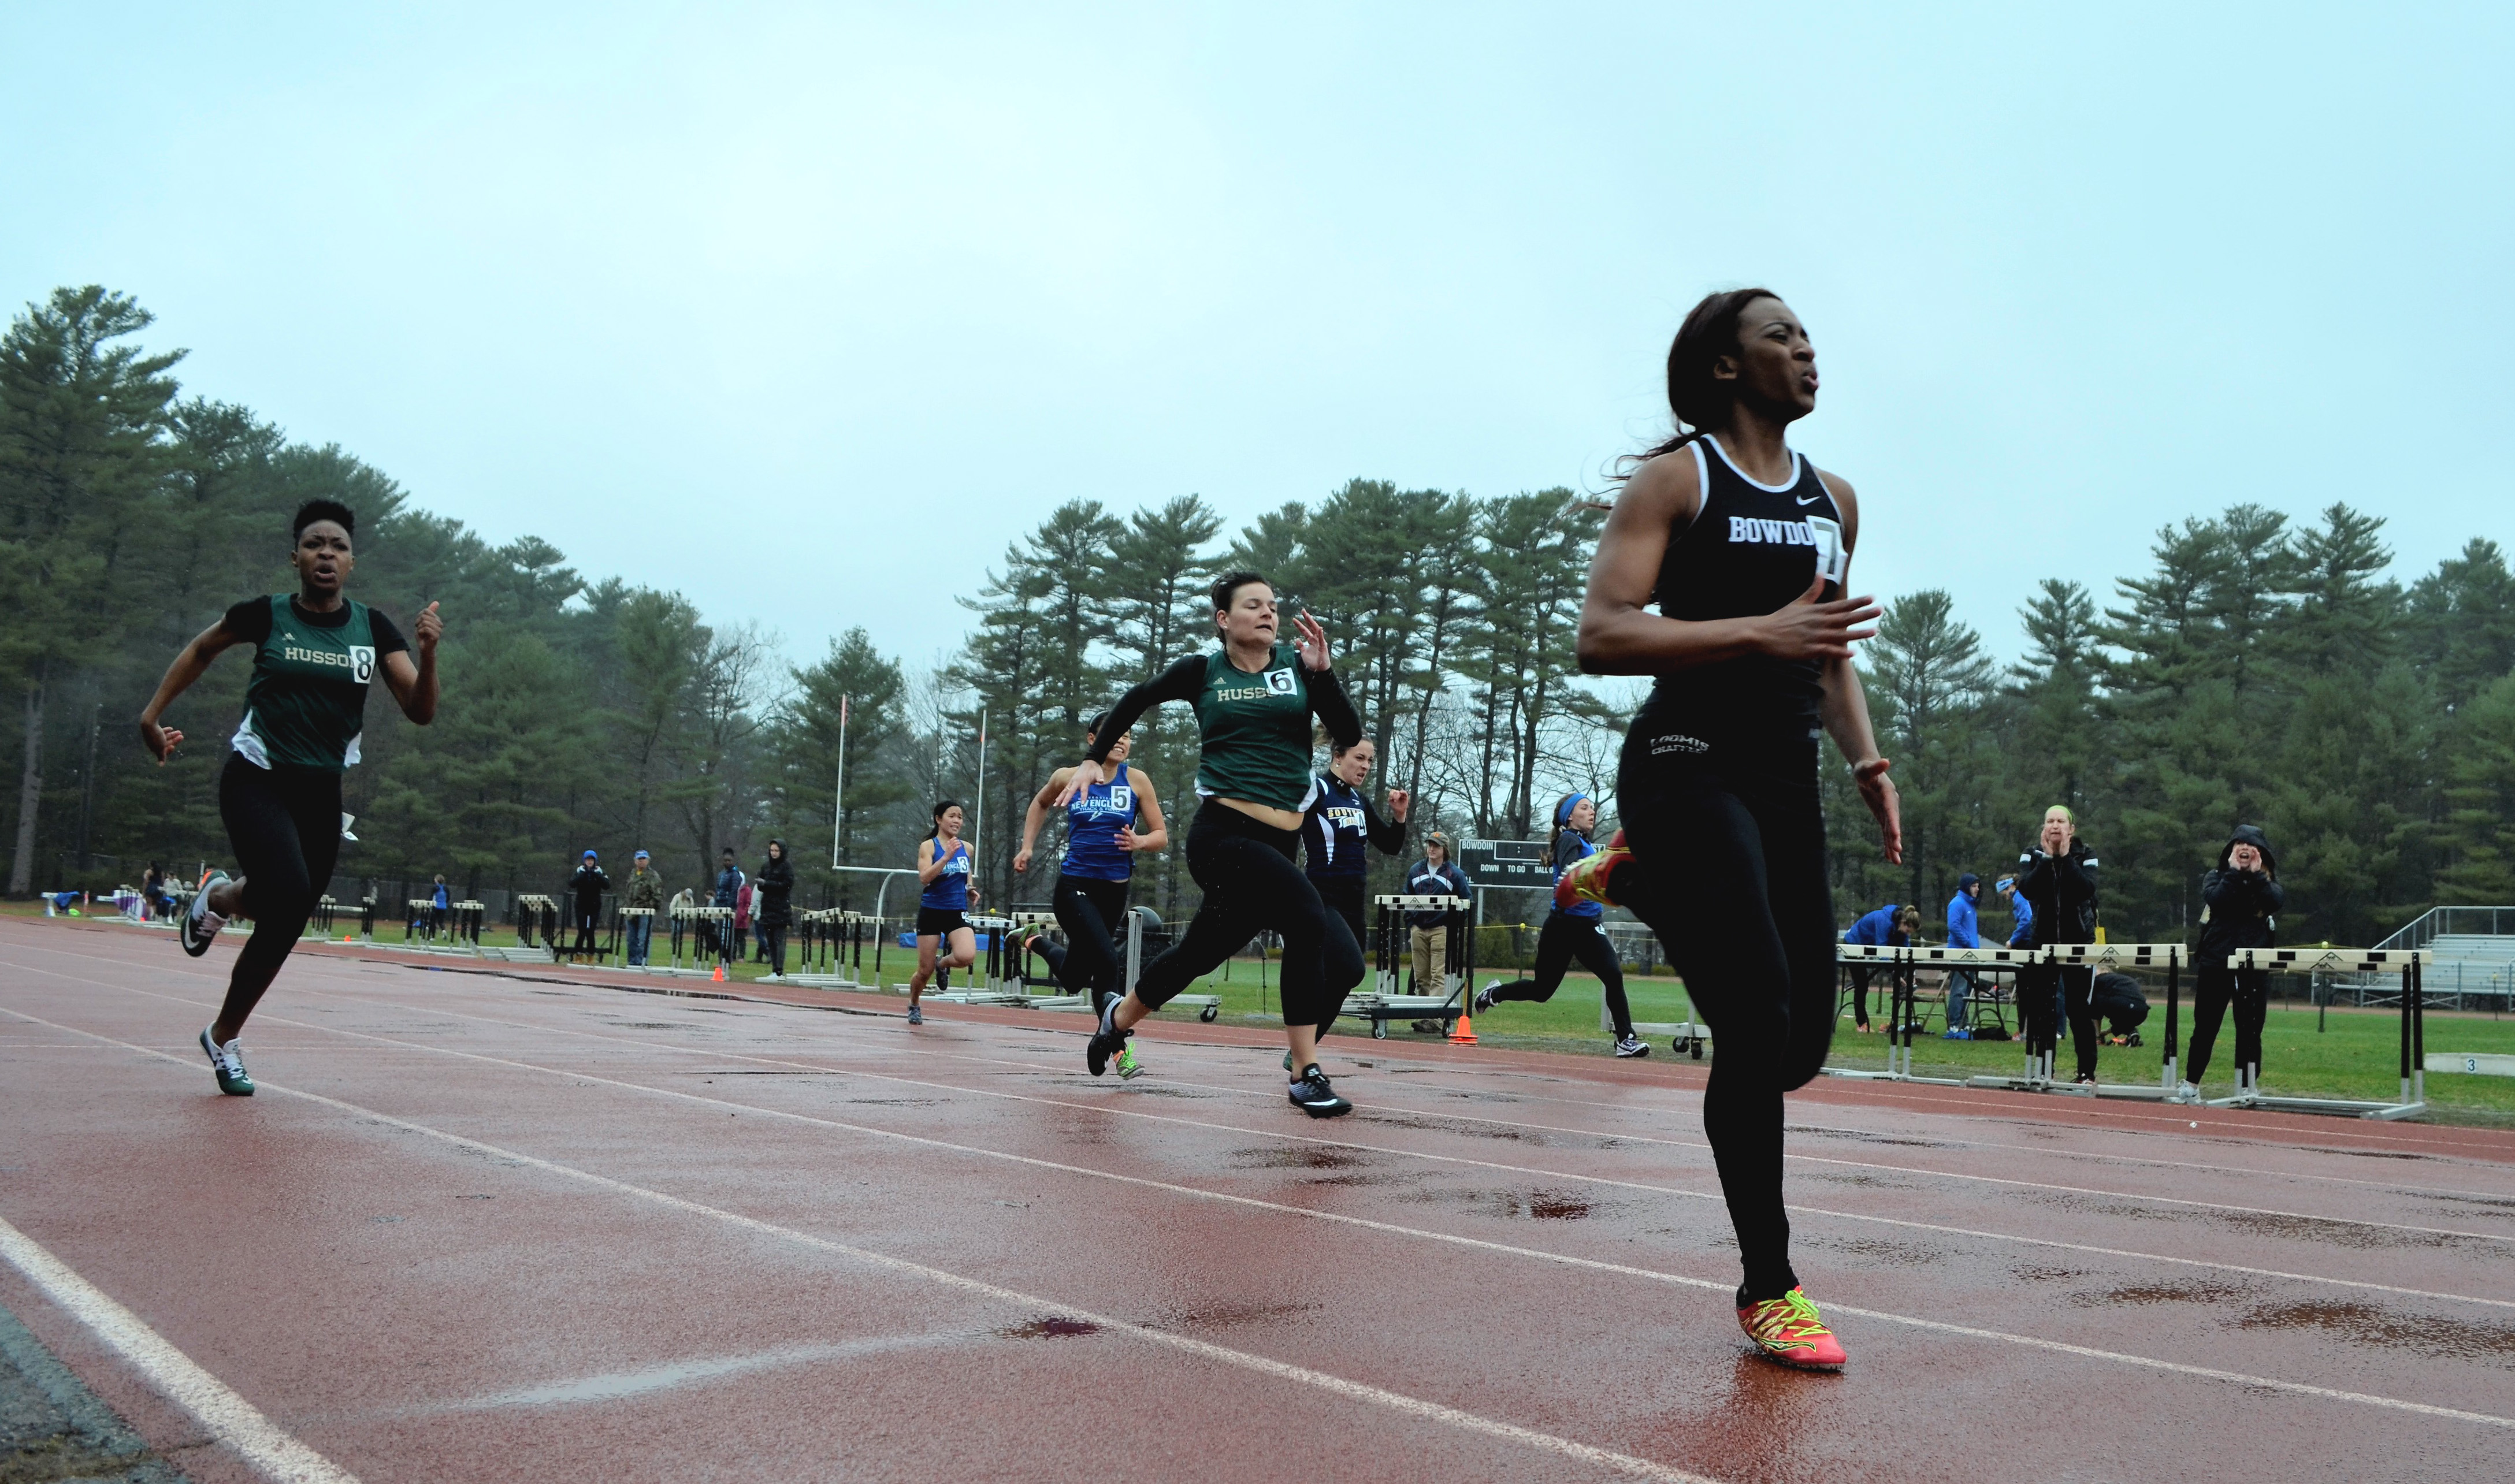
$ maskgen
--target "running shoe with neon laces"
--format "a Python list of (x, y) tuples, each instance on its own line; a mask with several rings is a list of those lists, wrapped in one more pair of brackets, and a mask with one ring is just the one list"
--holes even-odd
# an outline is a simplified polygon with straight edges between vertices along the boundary
[(1334, 1092), (1328, 1078), (1314, 1061), (1305, 1066), (1300, 1077), (1288, 1085), (1288, 1100), (1313, 1118), (1320, 1119), (1340, 1116), (1352, 1111), (1352, 1103)]
[(1091, 1075), (1097, 1077), (1105, 1074), (1110, 1058), (1123, 1049), (1131, 1033), (1114, 1025), (1114, 1013), (1120, 1002), (1114, 1001), (1102, 1012), (1097, 1027), (1087, 1043), (1087, 1066)]
[(1794, 1368), (1833, 1370), (1845, 1365), (1848, 1356), (1821, 1319), (1818, 1310), (1797, 1286), (1780, 1298), (1738, 1306), (1737, 1313), (1743, 1330), (1766, 1357)]
[(1620, 829), (1603, 848), (1584, 857), (1567, 868), (1554, 886), (1553, 904), (1559, 910), (1568, 910), (1584, 901), (1609, 905), (1621, 905), (1612, 892), (1612, 873), (1632, 859), (1632, 853), (1626, 845), (1626, 833)]
[(230, 1040), (223, 1046), (214, 1041), (212, 1029), (205, 1027), (199, 1037), (199, 1043), (210, 1058), (218, 1088), (225, 1094), (238, 1096), (253, 1096), (257, 1088), (242, 1064), (240, 1053), (240, 1040)]
[(227, 919), (209, 910), (212, 888), (228, 881), (225, 872), (213, 871), (202, 881), (179, 927), (179, 937), (185, 952), (195, 957), (202, 956), (226, 925)]
[(1114, 1059), (1114, 1068), (1121, 1080), (1132, 1080), (1141, 1074), (1142, 1069), (1131, 1046), (1122, 1045)]
[(1650, 1046), (1635, 1035), (1629, 1034), (1617, 1039), (1614, 1048), (1614, 1054), (1621, 1058), (1635, 1058), (1647, 1056), (1650, 1052)]

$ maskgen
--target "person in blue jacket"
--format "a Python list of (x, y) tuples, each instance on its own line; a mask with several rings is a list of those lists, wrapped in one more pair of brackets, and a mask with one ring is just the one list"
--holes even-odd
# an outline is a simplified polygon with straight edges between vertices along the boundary
[[(1840, 935), (1843, 943), (1874, 946), (1900, 947), (1909, 944), (1920, 922), (1918, 908), (1889, 903), (1860, 918)], [(1856, 1026), (1863, 1034), (1871, 1031), (1867, 996), (1873, 970), (1854, 965), (1851, 974)]]
[(2013, 948), (2032, 946), (2034, 917), (2031, 903), (2017, 889), (2013, 877), (2002, 877), (1996, 884), (1996, 888), (2006, 902), (2012, 914), (2013, 928), (2005, 945)]
[[(1951, 948), (1979, 948), (1977, 905), (1981, 879), (1970, 872), (1959, 876), (1958, 891), (1948, 904), (1946, 912), (1947, 941)], [(1945, 1013), (1946, 1026), (1942, 1040), (1972, 1040), (1965, 1009), (1975, 977), (1971, 969), (1959, 967), (1951, 969), (1947, 982)]]

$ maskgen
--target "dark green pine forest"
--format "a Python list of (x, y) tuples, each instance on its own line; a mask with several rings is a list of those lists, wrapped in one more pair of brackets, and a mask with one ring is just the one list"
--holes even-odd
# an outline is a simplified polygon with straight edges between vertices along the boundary
[[(1388, 785), (1416, 793), (1412, 833), (1533, 839), (1565, 790), (1593, 793), (1613, 827), (1616, 750), (1640, 687), (1577, 675), (1573, 633), (1595, 521), (1559, 489), (1483, 496), (1364, 479), (1268, 513), (1237, 532), (1194, 494), (1129, 511), (1083, 499), (1052, 509), (992, 562), (960, 652), (936, 668), (909, 666), (861, 627), (805, 656), (752, 624), (711, 621), (680, 595), (579, 572), (542, 539), (496, 543), (421, 506), (384, 471), (180, 385), (181, 352), (151, 348), (148, 313), (131, 297), (93, 287), (58, 290), (16, 316), (0, 346), (0, 663), (11, 782), (0, 798), (11, 894), (134, 882), (150, 858), (187, 872), (225, 855), (215, 783), (241, 703), (245, 657), (228, 655), (170, 717), (191, 739), (162, 769), (139, 749), (133, 720), (177, 649), (240, 596), (286, 590), (286, 518), (306, 498), (340, 498), (360, 515), (354, 593), (404, 625), (430, 599), (447, 618), (440, 720), (417, 729), (380, 698), (348, 789), (361, 843), (346, 847), (335, 890), (447, 877), (464, 893), (552, 889), (590, 844), (616, 869), (642, 844), (674, 886), (694, 886), (722, 845), (753, 868), (771, 835), (790, 843), (806, 903), (871, 906), (874, 878), (830, 872), (841, 701), (847, 701), (841, 861), (888, 868), (908, 861), (936, 796), (984, 804), (980, 888), (988, 904), (1045, 902), (1052, 855), (1017, 880), (1010, 869), (1029, 795), (1080, 751), (1082, 722), (1132, 682), (1207, 640), (1206, 584), (1223, 567), (1252, 566), (1328, 624)], [(2236, 821), (2268, 828), (2288, 888), (2288, 940), (2370, 943), (2436, 902), (2515, 903), (2515, 579), (2498, 545), (2480, 537), (2427, 573), (2395, 572), (2380, 513), (2337, 505), (2301, 519), (2247, 502), (2157, 532), (2149, 568), (2097, 588), (2054, 577), (2013, 621), (2022, 660), (2001, 666), (1947, 589), (1897, 595), (1861, 666), (1905, 805), (1907, 862), (1887, 868), (1837, 757), (1826, 771), (1836, 917), (1893, 900), (1944, 903), (1961, 871), (1993, 876), (2028, 843), (2046, 804), (2068, 804), (2104, 864), (2103, 919), (2115, 940), (2175, 938), (2192, 930), (2199, 880)], [(1171, 804), (1175, 841), (1192, 806), (1193, 723), (1174, 707), (1139, 727), (1135, 758)], [(1148, 866), (1142, 899), (1172, 917), (1195, 900), (1175, 848)]]

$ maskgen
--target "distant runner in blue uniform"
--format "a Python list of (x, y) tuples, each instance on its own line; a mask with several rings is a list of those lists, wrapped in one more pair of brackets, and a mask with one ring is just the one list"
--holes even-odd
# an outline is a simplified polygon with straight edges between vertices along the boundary
[(966, 811), (958, 802), (946, 800), (933, 806), (934, 835), (918, 846), (917, 869), (922, 890), (915, 931), (920, 962), (909, 981), (910, 1003), (906, 1019), (912, 1025), (923, 1024), (921, 1000), (925, 987), (939, 968), (945, 970), (971, 966), (975, 957), (974, 932), (964, 917), (968, 908), (971, 852), (962, 837)]
[[(1095, 1014), (1123, 993), (1124, 956), (1116, 935), (1127, 911), (1134, 853), (1164, 849), (1169, 837), (1153, 782), (1128, 763), (1133, 733), (1119, 737), (1109, 749), (1110, 777), (1078, 793), (1065, 806), (1067, 844), (1052, 889), (1051, 908), (1068, 940), (1060, 946), (1045, 934), (1035, 934), (1026, 945), (1048, 961), (1059, 983), (1073, 993), (1091, 993)], [(1031, 802), (1025, 816), (1021, 845), (1012, 864), (1016, 873), (1027, 873), (1040, 828), (1073, 775), (1071, 767), (1057, 769)], [(1132, 1078), (1141, 1070), (1130, 1046), (1122, 1048), (1114, 1062), (1122, 1078)], [(1105, 712), (1087, 726), (1087, 749), (1096, 741)]]

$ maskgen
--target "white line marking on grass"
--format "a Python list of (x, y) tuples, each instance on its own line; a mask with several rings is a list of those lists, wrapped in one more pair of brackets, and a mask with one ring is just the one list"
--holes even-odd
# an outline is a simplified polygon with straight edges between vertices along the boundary
[[(1208, 1360), (1311, 1387), (1365, 1404), (1662, 1484), (1720, 1484), (1706, 1476), (1307, 1368), (1153, 1328), (864, 1248), (860, 1248), (433, 1128), (346, 1101), (264, 1081), (258, 1087), (505, 1161), (695, 1216), (699, 1216), (1014, 1305), (1026, 1312), (1049, 1311)], [(355, 1484), (355, 1478), (305, 1449), (108, 1299), (0, 1221), (0, 1240), (15, 1238), (128, 1324), (238, 1410), (238, 1420), (264, 1428), (269, 1440), (255, 1461), (287, 1484)], [(112, 1043), (186, 1069), (189, 1061), (151, 1048)], [(211, 1415), (169, 1385), (169, 1390), (224, 1436), (229, 1435)], [(10, 1010), (6, 1012), (75, 1034), (110, 1039)], [(280, 1447), (294, 1449), (282, 1472)], [(0, 1248), (24, 1268), (15, 1249)]]
[(356, 1477), (309, 1448), (164, 1339), (138, 1316), (93, 1285), (7, 1220), (0, 1217), (0, 1254), (63, 1311), (70, 1314), (221, 1441), (227, 1443), (264, 1473), (286, 1484), (357, 1484)]

